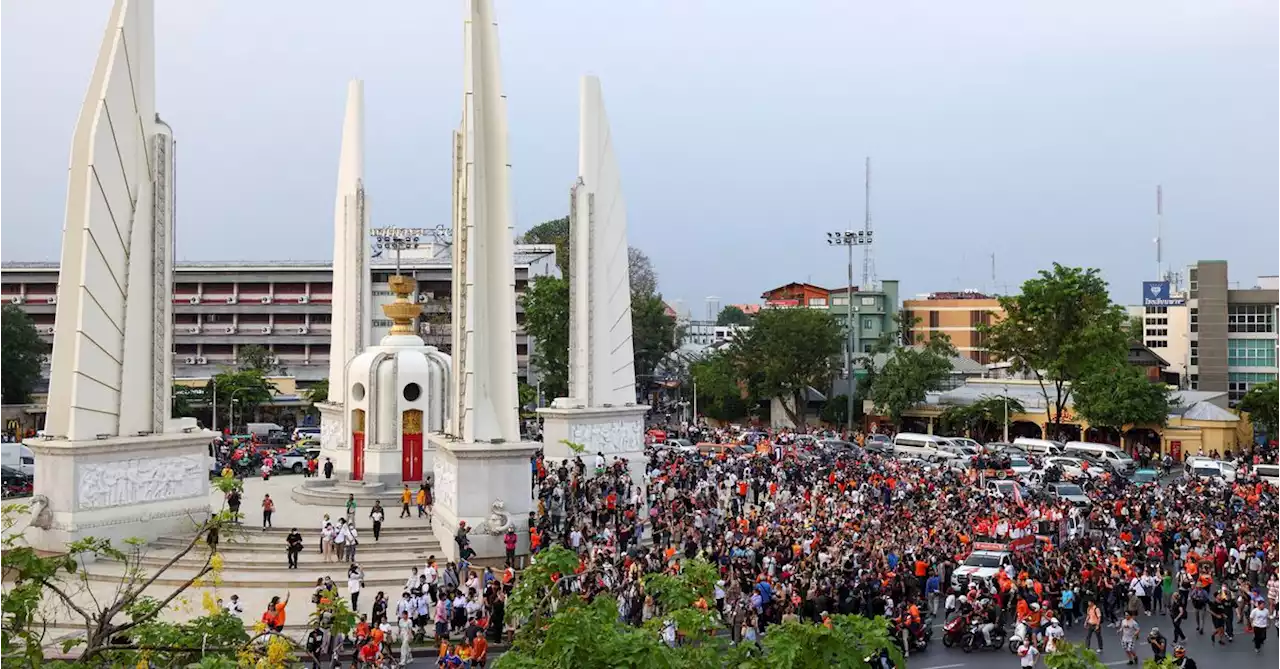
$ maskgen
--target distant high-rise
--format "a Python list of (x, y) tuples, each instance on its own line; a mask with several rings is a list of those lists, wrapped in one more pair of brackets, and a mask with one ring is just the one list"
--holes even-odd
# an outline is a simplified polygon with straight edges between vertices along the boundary
[(705, 298), (706, 312), (706, 320), (711, 321), (715, 321), (720, 313), (720, 297), (716, 296), (709, 296)]

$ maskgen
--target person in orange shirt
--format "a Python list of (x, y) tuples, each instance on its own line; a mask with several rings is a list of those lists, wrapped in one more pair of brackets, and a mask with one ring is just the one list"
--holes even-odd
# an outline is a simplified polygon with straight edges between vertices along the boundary
[(487, 641), (483, 633), (476, 635), (472, 643), (470, 651), (471, 659), (471, 666), (475, 669), (483, 669), (487, 661)]
[(282, 602), (278, 596), (273, 596), (269, 604), (263, 619), (271, 629), (278, 633), (282, 632), (286, 619), (286, 614), (285, 610), (291, 593), (287, 593), (285, 598)]
[(406, 484), (401, 494), (402, 510), (399, 518), (412, 517), (410, 506), (412, 500), (412, 492), (408, 485)]

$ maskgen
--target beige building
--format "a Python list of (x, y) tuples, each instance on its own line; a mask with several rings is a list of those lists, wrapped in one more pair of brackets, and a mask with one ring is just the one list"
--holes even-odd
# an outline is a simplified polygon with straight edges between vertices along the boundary
[(961, 355), (984, 365), (992, 362), (991, 357), (984, 344), (983, 334), (978, 331), (979, 325), (989, 325), (1002, 316), (1003, 312), (996, 298), (972, 291), (938, 293), (903, 301), (904, 325), (907, 340), (914, 344), (925, 344), (937, 333), (947, 334)]
[[(1143, 323), (1144, 345), (1165, 360), (1168, 364), (1167, 372), (1177, 374), (1180, 380), (1180, 385), (1185, 385), (1190, 348), (1189, 317), (1190, 309), (1185, 303), (1179, 306), (1129, 306), (1125, 308), (1130, 317), (1141, 319)], [(1185, 298), (1183, 294), (1173, 294), (1174, 298)]]

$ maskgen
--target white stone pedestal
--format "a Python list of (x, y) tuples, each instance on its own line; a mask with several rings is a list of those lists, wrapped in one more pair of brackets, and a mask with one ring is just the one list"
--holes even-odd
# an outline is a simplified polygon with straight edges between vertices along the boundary
[(559, 407), (541, 408), (536, 411), (543, 419), (544, 454), (548, 462), (574, 458), (577, 454), (563, 442), (567, 441), (583, 445), (586, 449), (581, 453), (588, 475), (592, 474), (595, 455), (601, 451), (610, 463), (615, 456), (627, 460), (633, 483), (644, 489), (647, 459), (644, 453), (644, 419), (649, 407), (644, 405), (631, 405), (619, 407)]
[[(519, 539), (517, 555), (528, 555), (528, 514), (533, 508), (530, 457), (543, 446), (535, 442), (501, 443), (467, 443), (455, 441), (446, 435), (431, 434), (427, 436), (434, 449), (434, 492), (432, 529), (448, 559), (458, 561), (459, 553), (454, 537), (461, 520), (470, 528), (469, 540), (477, 559), (505, 557), (503, 518), (514, 527)], [(499, 513), (494, 507), (500, 501), (504, 507)]]
[(31, 527), (26, 530), (25, 539), (29, 545), (42, 550), (64, 551), (68, 543), (88, 536), (111, 539), (117, 547), (123, 539), (135, 537), (149, 541), (161, 536), (190, 532), (194, 522), (204, 522), (211, 512), (209, 500), (210, 478), (209, 443), (217, 434), (206, 430), (84, 441), (38, 439), (24, 442), (34, 452), (36, 463)]
[(345, 406), (340, 402), (326, 401), (314, 404), (321, 416), (321, 432), (320, 436), (321, 446), (317, 472), (323, 478), (323, 468), (326, 457), (334, 463), (333, 478), (346, 481), (351, 475), (351, 460), (350, 437), (345, 426)]

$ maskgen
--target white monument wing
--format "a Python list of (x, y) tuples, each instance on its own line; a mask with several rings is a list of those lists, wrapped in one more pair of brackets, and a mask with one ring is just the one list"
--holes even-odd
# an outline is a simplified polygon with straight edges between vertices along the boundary
[(588, 75), (581, 81), (580, 108), (579, 185), (575, 192), (573, 224), (572, 312), (575, 320), (571, 386), (569, 394), (591, 406), (635, 404), (635, 377), (632, 335), (626, 209), (599, 79)]
[[(163, 342), (172, 323), (168, 289), (171, 278), (172, 251), (166, 229), (157, 231), (154, 216), (155, 178), (151, 155), (156, 126), (153, 51), (153, 6), (146, 0), (115, 1), (73, 137), (57, 302), (46, 434), (74, 440), (163, 431), (169, 411), (164, 394), (156, 407), (156, 379), (169, 388), (172, 362)], [(156, 314), (156, 293), (161, 292), (161, 314)]]
[(496, 24), (490, 0), (468, 0), (468, 12), (464, 27), (464, 99), (462, 123), (455, 139), (454, 245), (453, 356), (457, 363), (451, 396), (454, 404), (452, 434), (465, 442), (519, 441), (515, 338), (515, 306), (512, 223), (505, 98), (502, 94)]
[(335, 205), (331, 343), (329, 382), (331, 401), (341, 401), (347, 390), (346, 367), (350, 361), (370, 344), (371, 315), (367, 312), (371, 304), (371, 279), (368, 264), (368, 205), (363, 184), (363, 82), (353, 79), (349, 84), (343, 127)]

